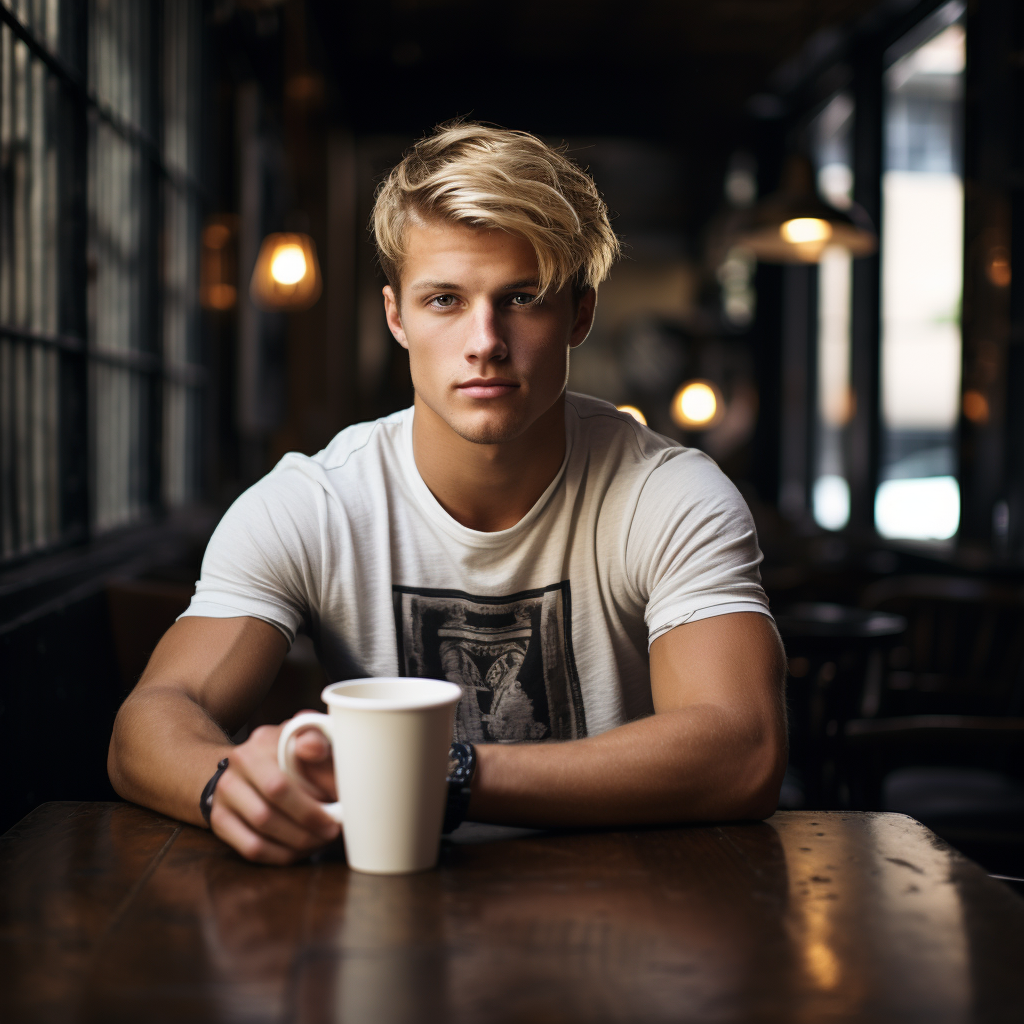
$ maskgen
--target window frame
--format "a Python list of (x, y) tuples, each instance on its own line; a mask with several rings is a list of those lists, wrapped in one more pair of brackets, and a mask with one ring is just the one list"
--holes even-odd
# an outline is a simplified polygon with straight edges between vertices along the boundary
[[(0, 554), (0, 572), (102, 536), (96, 522), (95, 465), (92, 436), (96, 413), (91, 378), (94, 368), (107, 366), (130, 371), (144, 381), (150, 399), (144, 406), (148, 440), (142, 463), (147, 480), (145, 505), (133, 521), (113, 529), (115, 534), (149, 528), (167, 512), (163, 466), (165, 433), (164, 396), (169, 384), (198, 390), (197, 409), (204, 409), (203, 389), (208, 387), (208, 371), (201, 361), (172, 361), (165, 342), (163, 309), (168, 288), (164, 278), (165, 190), (174, 189), (196, 204), (200, 219), (207, 202), (206, 188), (199, 178), (168, 162), (161, 142), (165, 101), (164, 3), (153, 3), (151, 13), (149, 86), (153, 90), (154, 134), (150, 134), (117, 114), (88, 85), (89, 36), (93, 6), (84, 2), (64, 11), (62, 47), (59, 55), (8, 6), (9, 0), (0, 0), (0, 24), (27, 48), (30, 58), (41, 62), (49, 79), (55, 80), (68, 113), (58, 144), (58, 244), (60, 307), (57, 332), (43, 332), (0, 323), (0, 337), (32, 352), (36, 346), (59, 354), (57, 436), (59, 494), (57, 535), (51, 542)], [(89, 180), (90, 136), (102, 124), (139, 153), (150, 185), (143, 214), (150, 229), (146, 250), (149, 304), (143, 315), (154, 340), (146, 349), (118, 350), (99, 346), (90, 334), (88, 309), (90, 228)], [(204, 73), (204, 28), (200, 18), (192, 69)], [(201, 481), (205, 451), (202, 425), (191, 440)], [(198, 286), (199, 246), (188, 257)], [(205, 359), (201, 326), (195, 353)], [(30, 458), (30, 451), (14, 451), (14, 460)]]
[[(984, 515), (970, 506), (980, 501), (972, 475), (977, 447), (973, 427), (960, 416), (956, 434), (960, 455), (957, 477), (961, 492), (961, 526), (953, 541), (884, 540), (875, 529), (875, 498), (881, 475), (881, 260), (878, 254), (853, 260), (850, 336), (851, 353), (850, 382), (857, 404), (847, 428), (847, 471), (850, 490), (850, 517), (846, 527), (833, 533), (816, 525), (812, 513), (812, 494), (815, 441), (812, 419), (816, 405), (817, 304), (804, 298), (782, 310), (778, 325), (783, 374), (803, 381), (798, 410), (786, 402), (779, 421), (780, 466), (780, 497), (788, 495), (785, 512), (805, 530), (868, 543), (923, 551), (952, 558), (964, 543), (990, 542)], [(884, 158), (884, 81), (888, 67), (935, 32), (937, 18), (950, 0), (924, 0), (910, 9), (884, 18), (870, 18), (836, 39), (830, 51), (804, 63), (805, 73), (785, 94), (788, 116), (771, 127), (782, 137), (795, 142), (817, 114), (840, 92), (849, 92), (855, 107), (852, 150), (854, 180), (853, 199), (880, 229), (883, 220), (882, 177)], [(974, 58), (977, 46), (972, 37), (1011, 17), (1012, 0), (996, 0), (980, 12), (969, 5), (963, 20), (967, 31), (966, 96), (963, 114), (964, 178), (967, 189), (964, 239), (964, 314), (962, 322), (962, 381), (966, 381), (977, 332), (969, 314), (970, 237), (979, 230), (977, 210), (971, 204), (970, 183), (976, 170), (971, 144), (977, 145), (976, 124), (983, 99), (977, 85), (985, 71)], [(1008, 463), (1000, 470), (1003, 489), (1024, 491), (1024, 459), (1016, 468)], [(786, 346), (786, 330), (800, 317), (807, 344)], [(1021, 275), (1014, 275), (1011, 301), (1018, 311), (1024, 309)], [(1009, 427), (1016, 421), (1011, 414), (999, 431), (1009, 449), (1024, 451), (1024, 444), (1014, 448)], [(784, 267), (782, 281), (809, 273), (805, 267)], [(1024, 549), (1024, 502), (1021, 498), (1017, 533)], [(1024, 105), (1024, 89), (1013, 94), (1018, 112)], [(1004, 46), (1013, 47), (1013, 39), (1003, 26)], [(1024, 37), (1024, 16), (1020, 16), (1016, 34)], [(1009, 117), (997, 129), (1010, 135)], [(989, 481), (988, 490), (994, 493), (1000, 486)], [(1008, 392), (1006, 401), (1012, 413), (1014, 403)], [(784, 146), (771, 154), (778, 159)]]

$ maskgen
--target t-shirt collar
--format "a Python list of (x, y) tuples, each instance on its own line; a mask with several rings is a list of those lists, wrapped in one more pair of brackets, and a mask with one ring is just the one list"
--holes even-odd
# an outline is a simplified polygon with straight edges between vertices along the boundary
[(501, 531), (487, 532), (470, 529), (457, 521), (442, 507), (422, 478), (415, 461), (413, 445), (413, 425), (415, 410), (414, 406), (405, 410), (402, 432), (401, 456), (405, 465), (405, 475), (413, 491), (416, 502), (427, 516), (453, 538), (467, 545), (483, 548), (499, 547), (519, 538), (536, 521), (563, 480), (572, 449), (572, 433), (568, 428), (568, 414), (566, 418), (566, 440), (564, 457), (558, 471), (548, 486), (524, 517), (512, 527)]

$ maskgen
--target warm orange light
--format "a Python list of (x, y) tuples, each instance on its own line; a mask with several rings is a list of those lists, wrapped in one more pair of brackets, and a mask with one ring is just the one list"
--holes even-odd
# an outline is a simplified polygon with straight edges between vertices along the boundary
[(971, 389), (964, 392), (963, 399), (963, 411), (965, 418), (976, 424), (981, 425), (987, 423), (990, 417), (990, 407), (987, 398), (979, 390)]
[(213, 217), (202, 231), (202, 252), (200, 270), (200, 301), (203, 308), (219, 311), (227, 311), (235, 306), (237, 299), (237, 272), (234, 241), (237, 218), (232, 215), (224, 214)]
[(642, 411), (638, 408), (632, 405), (625, 404), (617, 406), (617, 410), (630, 416), (643, 425), (647, 425), (647, 420)]
[(784, 240), (792, 244), (823, 243), (831, 239), (833, 232), (832, 226), (825, 219), (804, 217), (791, 219), (783, 223), (780, 228), (780, 234)]
[(265, 310), (294, 311), (307, 309), (316, 302), (322, 291), (321, 277), (313, 241), (307, 234), (291, 233), (275, 233), (267, 236), (262, 243), (250, 283), (250, 294), (255, 304)]
[(716, 423), (720, 417), (722, 406), (721, 398), (716, 388), (709, 382), (697, 380), (685, 383), (677, 391), (673, 399), (670, 410), (671, 417), (676, 424), (684, 429), (697, 430), (706, 429)]
[(231, 228), (225, 223), (220, 221), (216, 221), (207, 225), (203, 232), (203, 244), (210, 249), (221, 249), (228, 244), (231, 238)]
[(300, 102), (309, 102), (321, 100), (324, 90), (324, 81), (321, 76), (305, 73), (299, 73), (287, 79), (285, 83), (285, 96), (290, 100)]
[(234, 307), (237, 299), (237, 290), (235, 286), (224, 283), (218, 283), (207, 286), (203, 293), (203, 305), (208, 308), (220, 311), (225, 311)]
[(991, 283), (997, 287), (1004, 288), (1010, 285), (1012, 278), (1011, 266), (1009, 252), (1005, 247), (997, 246), (990, 251), (988, 263), (986, 267), (986, 274)]

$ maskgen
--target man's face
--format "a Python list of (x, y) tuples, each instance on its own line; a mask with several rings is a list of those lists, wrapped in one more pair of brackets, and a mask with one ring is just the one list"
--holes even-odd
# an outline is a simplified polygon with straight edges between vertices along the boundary
[(596, 294), (592, 290), (576, 303), (568, 286), (538, 301), (538, 266), (533, 248), (525, 239), (505, 232), (431, 220), (409, 223), (405, 240), (407, 256), (401, 275), (401, 304), (389, 285), (384, 291), (387, 319), (394, 337), (409, 351), (411, 374), (418, 402), (423, 403), (461, 437), (476, 443), (497, 444), (518, 438), (557, 402), (565, 387), (568, 373), (568, 349), (583, 342), (592, 322)]

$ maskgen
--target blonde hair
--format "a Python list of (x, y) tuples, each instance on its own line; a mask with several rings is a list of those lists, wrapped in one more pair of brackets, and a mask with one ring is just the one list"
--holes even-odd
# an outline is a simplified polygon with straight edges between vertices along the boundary
[(430, 218), (507, 231), (531, 242), (538, 260), (540, 293), (572, 283), (577, 295), (603, 282), (620, 251), (605, 205), (589, 175), (569, 157), (529, 133), (458, 121), (438, 126), (433, 133), (416, 142), (376, 190), (372, 227), (382, 270), (397, 292), (405, 254), (405, 230), (410, 218)]

